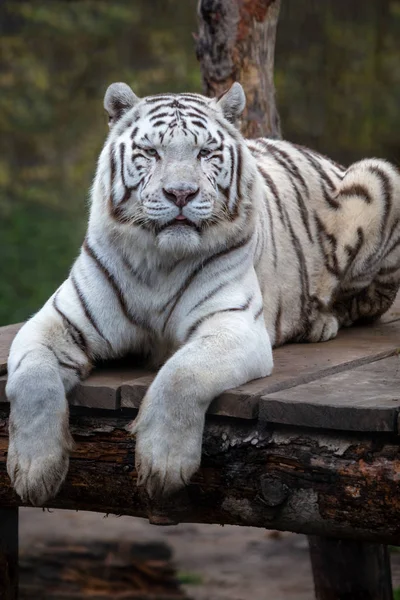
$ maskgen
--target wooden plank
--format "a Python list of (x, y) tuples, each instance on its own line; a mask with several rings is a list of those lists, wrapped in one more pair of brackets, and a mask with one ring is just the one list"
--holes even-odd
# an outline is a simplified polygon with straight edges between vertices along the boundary
[[(252, 381), (233, 390), (229, 390), (213, 401), (209, 410), (209, 414), (249, 419), (257, 418), (260, 398), (271, 393), (290, 388), (336, 373), (356, 368), (361, 365), (371, 363), (394, 354), (400, 345), (400, 322), (396, 321), (384, 324), (342, 330), (336, 339), (324, 344), (291, 344), (278, 349), (274, 352), (275, 366), (273, 374), (269, 377)], [(142, 369), (118, 368), (114, 365), (112, 369), (98, 369), (71, 394), (71, 403), (82, 406), (115, 409), (120, 407), (129, 408), (137, 408), (155, 375)], [(0, 400), (4, 398), (4, 381), (0, 381)]]
[(260, 420), (299, 426), (314, 427), (347, 431), (397, 431), (397, 420), (400, 409), (400, 357), (396, 355), (355, 369), (346, 371), (286, 390), (264, 396), (260, 400), (259, 416)]
[(0, 328), (0, 375), (6, 374), (7, 370), (7, 363), (9, 352), (10, 347), (13, 340), (18, 330), (22, 327), (23, 323), (18, 323), (20, 324), (16, 324)]
[[(131, 369), (114, 367), (116, 368), (110, 369), (98, 370), (94, 371), (88, 379), (80, 384), (73, 390), (69, 396), (69, 403), (76, 406), (83, 406), (91, 408), (114, 410), (120, 408), (120, 392), (122, 384), (128, 380), (132, 379), (132, 376), (135, 371)], [(147, 373), (148, 372), (137, 370), (138, 375)]]
[(148, 389), (155, 377), (156, 373), (147, 374), (136, 378), (132, 378), (132, 372), (131, 375), (131, 380), (123, 383), (121, 387), (121, 408), (139, 408), (141, 402)]
[[(222, 394), (211, 403), (208, 414), (249, 419), (257, 418), (260, 397), (276, 391), (290, 388), (336, 373), (376, 361), (394, 354), (400, 345), (400, 323), (392, 322), (386, 324), (346, 329), (340, 331), (336, 339), (324, 344), (289, 344), (274, 351), (275, 369), (270, 377), (257, 379)], [(155, 375), (124, 383), (121, 389), (121, 406), (137, 408)]]
[(333, 538), (313, 536), (309, 536), (310, 553), (315, 587), (316, 600), (393, 600), (390, 560), (387, 546)]
[(10, 508), (0, 509), (0, 600), (17, 600), (18, 594), (18, 507), (11, 507)]
[(226, 392), (212, 402), (209, 413), (244, 418), (257, 418), (260, 397), (271, 393), (290, 388), (325, 377), (332, 374), (356, 368), (361, 365), (371, 363), (394, 354), (400, 345), (400, 321), (386, 324), (351, 328), (340, 331), (337, 338), (329, 342), (316, 344), (292, 344), (281, 347), (274, 351), (274, 371), (270, 377), (254, 380), (242, 386)]

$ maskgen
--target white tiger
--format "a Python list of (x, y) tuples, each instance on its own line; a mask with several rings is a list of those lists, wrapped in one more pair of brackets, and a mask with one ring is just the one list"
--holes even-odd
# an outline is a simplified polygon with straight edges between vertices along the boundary
[(40, 311), (24, 325), (13, 342), (8, 365), (7, 394), (11, 404), (8, 473), (19, 496), (37, 506), (56, 494), (66, 475), (71, 442), (66, 395), (79, 380), (87, 375), (96, 359), (107, 359), (135, 351), (148, 355), (160, 369), (130, 430), (136, 435), (136, 463), (139, 484), (144, 484), (150, 495), (167, 494), (187, 483), (199, 466), (205, 413), (211, 400), (225, 390), (272, 373), (272, 347), (288, 341), (324, 341), (334, 338), (340, 326), (380, 316), (392, 303), (400, 283), (400, 174), (393, 165), (377, 159), (361, 161), (347, 169), (312, 151), (286, 142), (267, 139), (245, 141), (235, 125), (246, 103), (243, 91), (238, 83), (216, 101), (197, 94), (165, 94), (139, 99), (126, 84), (116, 83), (107, 90), (105, 104), (112, 128), (100, 156), (92, 191), (92, 202), (87, 235), (70, 275)]

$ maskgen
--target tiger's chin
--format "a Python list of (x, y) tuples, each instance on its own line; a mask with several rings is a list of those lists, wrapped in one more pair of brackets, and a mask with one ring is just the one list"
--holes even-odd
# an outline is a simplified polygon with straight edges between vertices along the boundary
[(201, 249), (202, 245), (201, 235), (197, 228), (183, 224), (175, 224), (166, 227), (157, 234), (157, 244), (159, 251), (171, 254), (177, 257), (182, 257), (195, 254)]

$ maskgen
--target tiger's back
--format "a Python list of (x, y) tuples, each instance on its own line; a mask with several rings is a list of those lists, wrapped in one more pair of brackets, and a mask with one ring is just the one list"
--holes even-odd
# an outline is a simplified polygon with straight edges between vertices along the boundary
[(263, 249), (256, 261), (256, 268), (265, 303), (264, 313), (268, 330), (275, 346), (290, 341), (324, 341), (335, 336), (339, 327), (348, 326), (360, 320), (373, 320), (382, 315), (392, 304), (400, 285), (400, 227), (400, 173), (395, 166), (386, 161), (377, 159), (365, 159), (347, 168), (312, 150), (285, 141), (259, 139), (247, 141), (264, 182), (264, 204), (261, 208), (260, 236)]

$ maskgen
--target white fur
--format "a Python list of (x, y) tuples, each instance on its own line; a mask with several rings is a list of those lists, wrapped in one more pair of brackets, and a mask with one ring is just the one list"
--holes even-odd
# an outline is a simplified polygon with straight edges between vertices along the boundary
[[(40, 505), (57, 492), (66, 475), (71, 441), (67, 426), (68, 412), (66, 393), (87, 373), (96, 359), (117, 357), (136, 350), (150, 355), (154, 364), (162, 365), (130, 429), (136, 436), (136, 462), (139, 478), (150, 494), (170, 493), (188, 482), (200, 463), (204, 417), (210, 401), (225, 390), (271, 373), (273, 365), (271, 346), (290, 340), (324, 341), (335, 336), (339, 327), (360, 317), (379, 314), (375, 284), (397, 283), (399, 272), (385, 276), (381, 270), (398, 266), (398, 246), (389, 247), (398, 234), (400, 177), (394, 168), (384, 161), (363, 161), (346, 171), (321, 156), (283, 142), (267, 140), (245, 142), (233, 125), (245, 103), (237, 85), (218, 102), (198, 96), (140, 100), (120, 83), (107, 92), (105, 105), (110, 114), (111, 131), (101, 154), (92, 191), (92, 205), (86, 241), (68, 279), (38, 313), (19, 331), (10, 351), (7, 393), (11, 403), (11, 417), (8, 473), (20, 498)], [(167, 185), (178, 187), (182, 182), (200, 190), (181, 210), (164, 192)], [(386, 211), (381, 179), (372, 169), (383, 170), (391, 185), (391, 206)], [(166, 125), (155, 125), (153, 108), (160, 102), (159, 114), (167, 112)], [(352, 259), (351, 250), (359, 238), (358, 226), (363, 228), (364, 242)], [(180, 214), (196, 225), (170, 224)], [(369, 189), (371, 204), (359, 195), (360, 185)], [(369, 298), (358, 301), (359, 291), (372, 290)], [(331, 257), (338, 269), (336, 276), (328, 267)], [(190, 123), (189, 112), (193, 113), (192, 121), (206, 122), (207, 127)], [(201, 148), (211, 148), (209, 156), (198, 155)], [(325, 196), (331, 180), (330, 205)], [(332, 235), (337, 239), (337, 246), (329, 248)], [(207, 115), (196, 119), (196, 110)], [(220, 149), (221, 130), (225, 141)], [(319, 219), (325, 226), (321, 235)], [(357, 191), (349, 198), (348, 189)]]

